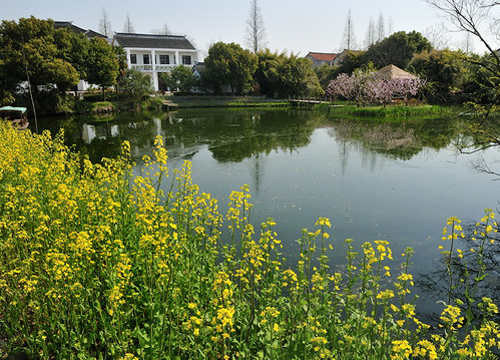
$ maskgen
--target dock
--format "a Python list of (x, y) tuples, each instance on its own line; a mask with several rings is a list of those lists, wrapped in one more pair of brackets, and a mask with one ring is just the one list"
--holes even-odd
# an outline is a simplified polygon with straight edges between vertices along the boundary
[(163, 103), (163, 107), (166, 108), (167, 111), (169, 111), (178, 107), (178, 104), (171, 102), (173, 101), (167, 100), (163, 100), (162, 103)]
[(290, 105), (297, 106), (309, 106), (321, 104), (331, 104), (331, 99), (323, 98), (320, 99), (316, 98), (289, 98), (288, 100), (290, 104)]

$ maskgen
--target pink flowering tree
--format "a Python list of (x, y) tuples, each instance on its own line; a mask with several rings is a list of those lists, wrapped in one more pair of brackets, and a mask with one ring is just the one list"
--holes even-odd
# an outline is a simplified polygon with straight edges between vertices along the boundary
[(354, 100), (354, 93), (356, 85), (353, 77), (345, 73), (340, 73), (335, 79), (331, 80), (327, 88), (326, 93), (333, 96), (340, 96), (346, 99), (350, 100)]
[(408, 98), (417, 95), (418, 91), (426, 84), (425, 80), (418, 77), (410, 78), (400, 78), (390, 79), (381, 77), (375, 72), (363, 71), (359, 70), (350, 75), (341, 74), (330, 82), (327, 88), (327, 94), (334, 96), (340, 96), (361, 105), (368, 103), (388, 104), (396, 97), (403, 97), (406, 103)]
[(427, 80), (417, 77), (412, 78), (405, 78), (393, 79), (394, 83), (394, 95), (403, 97), (406, 103), (408, 99), (412, 97), (417, 95), (420, 90), (425, 86)]

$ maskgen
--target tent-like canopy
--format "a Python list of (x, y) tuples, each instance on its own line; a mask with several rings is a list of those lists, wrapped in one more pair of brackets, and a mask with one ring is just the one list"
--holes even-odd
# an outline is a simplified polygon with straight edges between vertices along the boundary
[(14, 112), (18, 112), (25, 113), (27, 110), (27, 108), (23, 107), (15, 107), (9, 106), (5, 106), (0, 108), (0, 112), (10, 112), (10, 111)]
[(377, 75), (387, 79), (398, 79), (402, 78), (404, 79), (408, 78), (413, 79), (411, 78), (416, 78), (416, 76), (408, 72), (403, 70), (396, 66), (391, 64), (392, 65), (388, 65), (381, 69), (377, 71)]

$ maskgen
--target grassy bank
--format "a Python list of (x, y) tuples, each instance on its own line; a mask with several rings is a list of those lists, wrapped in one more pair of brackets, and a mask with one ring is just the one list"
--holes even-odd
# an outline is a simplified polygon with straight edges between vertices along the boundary
[[(387, 242), (380, 240), (357, 245), (350, 239), (339, 245), (330, 239), (331, 225), (329, 219), (321, 218), (299, 239), (300, 259), (297, 264), (287, 264), (280, 254), (282, 245), (273, 229), (274, 222), (271, 218), (255, 229), (250, 220), (250, 190), (245, 186), (230, 195), (228, 213), (219, 214), (217, 200), (199, 190), (191, 179), (189, 162), (178, 172), (170, 172), (161, 137), (156, 140), (153, 160), (146, 157), (143, 173), (133, 178), (129, 157), (129, 145), (124, 142), (122, 156), (99, 165), (81, 159), (64, 146), (61, 136), (51, 139), (49, 134), (20, 133), (0, 122), (0, 255), (0, 358), (19, 351), (40, 359), (348, 359), (426, 359), (493, 358), (498, 344), (498, 325), (490, 320), (499, 310), (488, 298), (477, 299), (482, 311), (475, 328), (470, 327), (472, 319), (465, 315), (467, 306), (450, 298), (443, 299), (440, 330), (433, 332), (417, 317), (412, 294), (413, 278), (410, 272), (412, 249), (394, 257)], [(486, 237), (493, 229), (494, 214), (490, 210), (479, 224), (477, 262), (490, 244)], [(462, 233), (458, 219), (449, 218), (442, 244), (451, 250), (443, 254), (447, 260), (456, 251), (452, 244)], [(345, 271), (334, 271), (327, 255), (329, 249), (343, 247), (346, 254)], [(228, 233), (229, 243), (221, 242), (222, 233)], [(475, 281), (472, 277), (468, 290), (471, 295)], [(458, 329), (466, 326), (464, 333), (460, 339)]]
[(460, 112), (460, 108), (451, 106), (427, 105), (410, 106), (404, 105), (376, 106), (371, 106), (359, 107), (355, 105), (347, 105), (343, 104), (339, 105), (329, 105), (323, 104), (316, 107), (328, 112), (332, 117), (337, 118), (349, 119), (350, 118), (356, 119), (363, 118), (377, 118), (384, 119), (384, 121), (401, 121), (401, 119), (407, 119), (411, 118), (424, 117), (428, 118), (433, 117), (450, 117), (457, 116)]
[(201, 96), (171, 96), (166, 99), (178, 105), (179, 108), (188, 108), (211, 107), (286, 107), (290, 104), (285, 100), (275, 100), (260, 96)]

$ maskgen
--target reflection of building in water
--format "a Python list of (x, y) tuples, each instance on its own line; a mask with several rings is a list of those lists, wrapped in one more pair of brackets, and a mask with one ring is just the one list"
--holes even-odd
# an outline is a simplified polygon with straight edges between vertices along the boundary
[(82, 127), (82, 140), (83, 138), (84, 142), (89, 143), (96, 137), (95, 131), (95, 127), (91, 125), (85, 124), (83, 124)]
[(91, 143), (95, 138), (100, 139), (106, 139), (110, 137), (115, 137), (120, 135), (118, 125), (114, 125), (110, 126), (106, 125), (100, 125), (82, 124), (82, 138), (87, 144)]
[(112, 127), (111, 125), (111, 136), (118, 136), (119, 134), (119, 129), (117, 125), (113, 125)]

